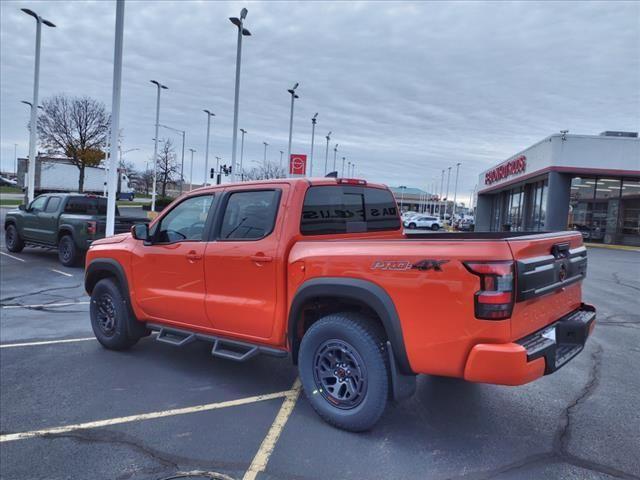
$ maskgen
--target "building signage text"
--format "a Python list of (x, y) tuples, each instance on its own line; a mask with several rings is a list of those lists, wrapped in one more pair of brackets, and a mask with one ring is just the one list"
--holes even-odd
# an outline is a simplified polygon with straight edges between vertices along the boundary
[(485, 185), (490, 185), (505, 178), (525, 172), (526, 168), (526, 155), (520, 155), (520, 156), (505, 163), (485, 173)]

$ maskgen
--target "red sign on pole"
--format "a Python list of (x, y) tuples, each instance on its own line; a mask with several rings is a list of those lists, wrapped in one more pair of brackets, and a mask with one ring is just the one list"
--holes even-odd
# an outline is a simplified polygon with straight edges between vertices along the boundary
[(304, 176), (306, 172), (307, 155), (303, 154), (291, 154), (290, 158), (289, 167), (289, 175), (300, 175)]

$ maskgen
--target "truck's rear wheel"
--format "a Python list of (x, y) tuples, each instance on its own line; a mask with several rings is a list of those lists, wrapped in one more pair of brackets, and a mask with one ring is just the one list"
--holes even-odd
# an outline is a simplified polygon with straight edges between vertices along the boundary
[(121, 350), (129, 348), (138, 341), (139, 336), (134, 336), (129, 333), (128, 323), (132, 320), (125, 300), (118, 286), (113, 279), (107, 278), (99, 281), (95, 286), (91, 295), (90, 309), (91, 325), (97, 339), (106, 349)]
[(63, 235), (59, 241), (58, 246), (58, 257), (61, 264), (67, 267), (77, 266), (82, 258), (82, 252), (76, 245), (71, 235)]
[(22, 251), (24, 247), (24, 242), (20, 236), (17, 229), (14, 224), (9, 224), (5, 231), (5, 241), (7, 248), (10, 252), (18, 253)]
[(342, 313), (327, 316), (313, 324), (305, 334), (301, 343), (299, 355), (299, 373), (308, 400), (319, 415), (328, 422), (340, 428), (351, 431), (363, 431), (372, 428), (382, 415), (386, 407), (389, 390), (389, 376), (385, 353), (382, 348), (384, 340), (379, 329), (363, 316), (352, 313)]

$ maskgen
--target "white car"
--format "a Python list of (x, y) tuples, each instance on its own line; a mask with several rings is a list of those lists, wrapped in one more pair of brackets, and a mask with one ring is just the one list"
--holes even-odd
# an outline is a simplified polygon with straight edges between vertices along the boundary
[(412, 229), (430, 229), (435, 231), (440, 229), (441, 223), (437, 217), (433, 216), (422, 215), (418, 215), (404, 221), (403, 223), (405, 228)]

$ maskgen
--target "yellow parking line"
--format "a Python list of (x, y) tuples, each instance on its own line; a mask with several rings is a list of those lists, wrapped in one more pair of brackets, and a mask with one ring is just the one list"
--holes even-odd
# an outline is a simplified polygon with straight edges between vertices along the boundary
[[(160, 411), (128, 416), (82, 423), (31, 431), (0, 435), (0, 443), (6, 442), (66, 433), (78, 430), (97, 428), (127, 423), (194, 413), (243, 405), (284, 397), (290, 399), (294, 393), (293, 389), (269, 394), (248, 397), (234, 400)], [(297, 391), (295, 395), (297, 399)]]
[(258, 474), (265, 470), (270, 457), (274, 450), (276, 444), (294, 408), (301, 389), (300, 379), (296, 379), (290, 391), (286, 392), (285, 399), (271, 427), (263, 441), (250, 466), (244, 475), (243, 480), (255, 480)]
[(82, 338), (62, 339), (58, 340), (42, 341), (29, 342), (8, 344), (0, 344), (0, 348), (13, 348), (18, 347), (37, 346), (64, 343), (80, 342), (85, 341), (96, 340), (96, 337), (86, 337)]
[(1, 251), (0, 250), (0, 254), (21, 262), (25, 262), (25, 260), (14, 256)]

